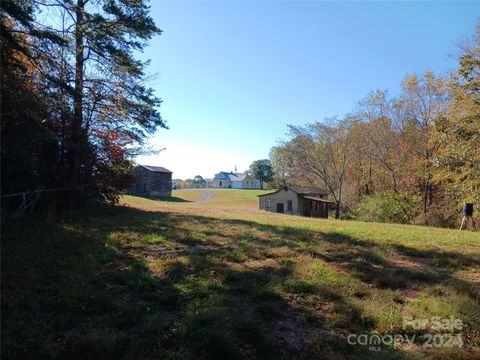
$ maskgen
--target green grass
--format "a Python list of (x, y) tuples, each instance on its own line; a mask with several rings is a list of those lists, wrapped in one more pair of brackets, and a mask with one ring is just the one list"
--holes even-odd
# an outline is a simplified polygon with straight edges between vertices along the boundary
[[(325, 359), (477, 359), (480, 355), (480, 237), (478, 233), (421, 227), (314, 219), (268, 213), (258, 210), (257, 192), (242, 190), (213, 190), (215, 196), (207, 202), (173, 202), (124, 197), (121, 206), (68, 213), (60, 218), (38, 217), (10, 220), (4, 224), (2, 247), (2, 357), (6, 359), (52, 358), (87, 359), (119, 358), (124, 359), (279, 359), (302, 358)], [(429, 330), (406, 330), (418, 336), (417, 344), (410, 348), (382, 346), (379, 352), (347, 344), (348, 334), (402, 334), (402, 316), (423, 318), (456, 316), (468, 326), (461, 331), (465, 345), (461, 348), (423, 348), (421, 339)], [(190, 192), (174, 194), (181, 199), (192, 200)]]
[(199, 191), (193, 190), (176, 190), (172, 191), (172, 198), (180, 199), (184, 201), (192, 201), (199, 197), (200, 195)]
[(248, 209), (252, 208), (252, 204), (256, 204), (258, 201), (257, 195), (271, 192), (271, 190), (248, 190), (226, 189), (204, 189), (213, 192), (214, 195), (212, 199), (207, 202), (203, 202), (198, 204), (198, 206), (206, 207), (211, 208), (223, 208)]

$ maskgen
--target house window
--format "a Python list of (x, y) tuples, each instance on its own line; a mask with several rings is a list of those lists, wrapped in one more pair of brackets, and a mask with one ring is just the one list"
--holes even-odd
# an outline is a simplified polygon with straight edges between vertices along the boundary
[(271, 206), (271, 202), (270, 198), (266, 198), (266, 208), (270, 208)]
[(291, 212), (293, 208), (292, 200), (288, 200), (287, 203), (287, 211)]

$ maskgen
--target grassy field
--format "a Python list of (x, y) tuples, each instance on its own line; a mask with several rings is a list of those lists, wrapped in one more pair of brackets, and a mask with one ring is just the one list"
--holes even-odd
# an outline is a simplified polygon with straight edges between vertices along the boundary
[[(233, 210), (231, 209), (250, 210), (257, 207), (258, 199), (257, 195), (272, 192), (267, 190), (246, 190), (224, 189), (205, 189), (205, 190), (213, 193), (213, 197), (207, 202), (202, 202), (189, 205), (195, 205), (195, 209), (199, 206), (203, 208), (218, 209), (226, 209)], [(193, 200), (200, 195), (198, 190), (179, 190), (173, 192), (172, 196), (187, 199)], [(148, 206), (147, 204), (143, 203), (143, 207)], [(131, 198), (129, 199), (133, 201), (135, 199)], [(194, 193), (195, 197), (191, 194)]]
[[(316, 219), (268, 213), (258, 210), (257, 191), (235, 190), (214, 190), (214, 195), (209, 201), (195, 202), (199, 195), (197, 191), (175, 191), (172, 198), (158, 201), (125, 196), (119, 206), (71, 212), (60, 219), (51, 217), (26, 218), (5, 223), (2, 252), (2, 359), (48, 358), (91, 359), (119, 358), (124, 359), (473, 359), (480, 359), (480, 234), (435, 228)], [(441, 319), (457, 318), (463, 321), (462, 329), (436, 330), (431, 322), (422, 329), (402, 328), (404, 319), (430, 319), (435, 316)], [(352, 334), (387, 336), (381, 346), (350, 345)], [(407, 334), (413, 343), (388, 343), (388, 335)], [(429, 334), (454, 334), (437, 337), (432, 343), (442, 347), (429, 347)], [(458, 347), (459, 333), (463, 344)]]

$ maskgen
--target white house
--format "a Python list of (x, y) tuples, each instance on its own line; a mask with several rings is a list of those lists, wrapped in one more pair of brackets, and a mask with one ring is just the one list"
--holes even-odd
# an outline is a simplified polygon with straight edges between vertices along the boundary
[(244, 189), (261, 189), (261, 184), (260, 180), (254, 178), (246, 173), (221, 172), (216, 174), (211, 184), (213, 188), (221, 188)]

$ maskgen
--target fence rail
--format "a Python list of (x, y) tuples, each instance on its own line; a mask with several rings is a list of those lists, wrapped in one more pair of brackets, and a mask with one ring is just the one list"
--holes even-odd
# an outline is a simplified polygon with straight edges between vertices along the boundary
[[(65, 191), (79, 189), (84, 187), (82, 186), (80, 187), (70, 187), (47, 189), (40, 189), (27, 191), (16, 193), (8, 194), (0, 196), (1, 199), (13, 198), (17, 197), (21, 197), (20, 203), (15, 209), (10, 216), (13, 217), (18, 217), (28, 212), (32, 213), (40, 197), (43, 193), (47, 193)], [(2, 208), (2, 214), (7, 214)]]
[(71, 190), (75, 188), (55, 188), (53, 189), (41, 189), (29, 191), (22, 192), (4, 195), (0, 196), (0, 198), (6, 198), (18, 196), (22, 196), (26, 194), (40, 193), (45, 192), (54, 192), (56, 191)]

